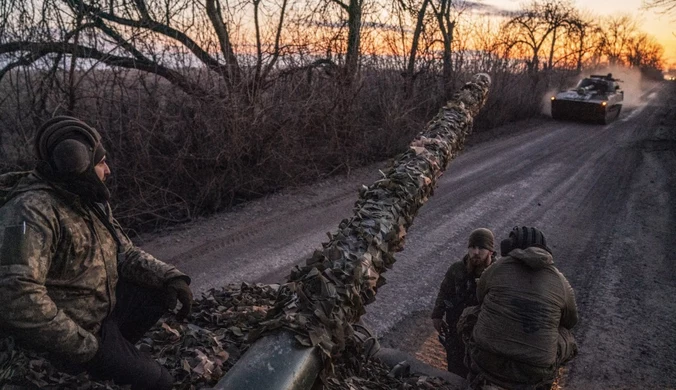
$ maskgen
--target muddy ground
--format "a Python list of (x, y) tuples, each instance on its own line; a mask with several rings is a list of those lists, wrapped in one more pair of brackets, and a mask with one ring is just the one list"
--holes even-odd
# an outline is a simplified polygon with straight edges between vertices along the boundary
[[(575, 288), (581, 319), (574, 331), (581, 352), (565, 372), (560, 385), (563, 389), (676, 389), (676, 258), (672, 252), (676, 244), (676, 82), (666, 82), (646, 94), (639, 106), (623, 110), (619, 120), (608, 125), (553, 121), (545, 118), (512, 124), (472, 138), (466, 150), (451, 164), (435, 193), (416, 218), (393, 268), (384, 275), (389, 282), (379, 290), (376, 302), (368, 306), (366, 320), (380, 336), (381, 344), (418, 354), (421, 359), (443, 367), (443, 353), (437, 346), (428, 316), (446, 267), (463, 256), (468, 232), (481, 226), (493, 229), (499, 241), (516, 225), (536, 226), (545, 232), (557, 265)], [(308, 186), (290, 189), (247, 204), (231, 211), (137, 240), (143, 248), (192, 275), (195, 291), (241, 282), (282, 282), (293, 265), (301, 262), (326, 239), (326, 232), (335, 231), (341, 219), (349, 216), (360, 185), (373, 183), (386, 161)]]

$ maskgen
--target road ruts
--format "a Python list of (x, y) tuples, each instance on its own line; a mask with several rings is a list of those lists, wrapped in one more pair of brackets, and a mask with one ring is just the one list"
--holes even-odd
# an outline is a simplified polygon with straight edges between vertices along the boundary
[[(498, 242), (516, 225), (537, 226), (545, 232), (556, 262), (576, 291), (581, 320), (575, 331), (581, 353), (567, 369), (561, 385), (566, 389), (676, 389), (676, 262), (672, 253), (676, 243), (676, 177), (676, 120), (674, 116), (676, 84), (672, 83), (651, 94), (644, 106), (624, 111), (618, 120), (606, 126), (571, 122), (545, 121), (539, 126), (470, 147), (451, 163), (434, 194), (416, 218), (393, 268), (384, 274), (388, 283), (379, 290), (375, 303), (367, 306), (366, 321), (392, 346), (415, 352), (431, 334), (428, 316), (439, 285), (448, 266), (464, 254), (468, 234), (479, 225), (494, 230)], [(368, 181), (346, 184), (302, 208), (283, 203), (269, 205), (273, 212), (254, 214), (236, 226), (227, 226), (225, 234), (211, 236), (168, 256), (191, 276), (197, 291), (243, 281), (282, 282), (292, 266), (305, 259), (327, 239), (325, 233), (336, 230), (339, 220), (350, 215), (359, 185), (372, 183)], [(166, 256), (173, 247), (150, 246)], [(406, 345), (395, 345), (405, 339)]]
[[(552, 122), (531, 133), (474, 148), (449, 168), (446, 180), (441, 183), (436, 197), (420, 215), (408, 237), (408, 244), (388, 278), (389, 282), (378, 295), (378, 302), (370, 307), (367, 318), (384, 337), (390, 347), (397, 339), (416, 340), (411, 335), (420, 334), (419, 343), (434, 336), (429, 323), (419, 319), (427, 316), (446, 267), (464, 253), (466, 237), (473, 227), (484, 226), (494, 229), (499, 241), (516, 224), (539, 226), (546, 234), (557, 264), (576, 290), (581, 320), (575, 331), (580, 347), (580, 356), (570, 365), (563, 378), (562, 387), (566, 389), (608, 389), (676, 388), (676, 306), (672, 298), (676, 292), (675, 264), (670, 253), (676, 242), (675, 180), (676, 164), (676, 121), (664, 126), (664, 108), (669, 106), (668, 93), (676, 92), (672, 85), (653, 97), (646, 106), (605, 127), (563, 122)], [(402, 345), (403, 349), (415, 351), (418, 346)]]

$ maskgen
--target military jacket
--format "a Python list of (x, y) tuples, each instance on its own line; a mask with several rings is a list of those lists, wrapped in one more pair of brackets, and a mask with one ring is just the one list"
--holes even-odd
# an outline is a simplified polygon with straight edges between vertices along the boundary
[[(162, 262), (133, 245), (112, 216), (108, 205), (102, 205), (103, 217), (96, 216), (92, 205), (85, 204), (79, 197), (48, 181), (35, 172), (0, 175), (0, 332), (14, 336), (22, 344), (77, 362), (86, 362), (94, 356), (98, 349), (98, 343), (95, 337), (103, 320), (112, 312), (116, 303), (116, 286), (119, 278), (150, 287), (159, 288), (168, 280), (178, 277), (189, 278), (174, 267)], [(110, 227), (117, 231), (117, 241), (101, 219), (106, 217)]]
[[(560, 336), (559, 327), (572, 329), (578, 321), (578, 312), (573, 289), (562, 273), (555, 267), (551, 254), (545, 250), (537, 247), (531, 247), (524, 250), (515, 248), (507, 256), (500, 259), (482, 274), (477, 287), (477, 294), (482, 308), (472, 334), (478, 347), (493, 354), (521, 363), (536, 367), (547, 368), (555, 364), (559, 347)], [(505, 378), (510, 376), (506, 373), (502, 373)]]
[(453, 263), (448, 269), (443, 280), (438, 293), (432, 313), (431, 318), (441, 318), (446, 314), (446, 322), (454, 329), (457, 322), (464, 309), (470, 306), (478, 305), (476, 290), (477, 285), (475, 276), (467, 270), (467, 262), (470, 257), (466, 254), (461, 261)]

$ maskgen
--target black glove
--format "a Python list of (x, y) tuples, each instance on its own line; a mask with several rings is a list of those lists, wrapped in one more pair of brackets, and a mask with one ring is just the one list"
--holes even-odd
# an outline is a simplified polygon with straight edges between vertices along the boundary
[(177, 320), (183, 320), (190, 314), (192, 307), (193, 295), (186, 281), (182, 278), (173, 278), (165, 284), (165, 288), (167, 296), (166, 303), (168, 309), (173, 310), (176, 306), (178, 300), (183, 306), (176, 315)]

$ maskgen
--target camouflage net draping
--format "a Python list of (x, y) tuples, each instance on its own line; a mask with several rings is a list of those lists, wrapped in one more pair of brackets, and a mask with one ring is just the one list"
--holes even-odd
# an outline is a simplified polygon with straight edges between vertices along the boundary
[(367, 187), (363, 186), (354, 207), (354, 215), (340, 223), (337, 234), (329, 234), (329, 240), (307, 260), (305, 266), (294, 268), (287, 283), (281, 287), (278, 301), (261, 326), (265, 331), (283, 327), (296, 333), (296, 338), (302, 345), (319, 347), (330, 364), (331, 357), (344, 350), (347, 341), (353, 337), (351, 324), (356, 323), (365, 312), (364, 306), (374, 300), (377, 289), (386, 282), (382, 274), (395, 263), (394, 253), (402, 249), (405, 235), (419, 209), (433, 193), (438, 180), (450, 162), (462, 148), (466, 137), (471, 132), (473, 119), (485, 102), (491, 78), (485, 74), (478, 74), (461, 88), (419, 135), (411, 143), (409, 149), (397, 157), (379, 180)]
[[(279, 285), (257, 285), (243, 284), (219, 289), (212, 289), (195, 301), (194, 310), (187, 323), (178, 323), (171, 317), (163, 317), (136, 346), (141, 350), (147, 352), (167, 368), (177, 381), (174, 388), (184, 390), (206, 388), (215, 385), (249, 347), (248, 334), (257, 328), (270, 307), (275, 303), (279, 289)], [(91, 381), (86, 374), (74, 376), (58, 371), (42, 354), (18, 348), (11, 338), (0, 338), (0, 390), (37, 389), (125, 389), (112, 383)], [(366, 360), (364, 356), (357, 353), (346, 354), (336, 360), (334, 376), (323, 384), (326, 390), (437, 389), (446, 389), (443, 380), (412, 375), (396, 377), (390, 374), (390, 369), (381, 363)]]
[[(352, 325), (366, 312), (364, 306), (374, 300), (377, 289), (386, 282), (381, 274), (395, 262), (394, 254), (402, 248), (405, 235), (419, 209), (432, 194), (439, 178), (450, 162), (462, 148), (466, 136), (470, 133), (473, 118), (485, 102), (490, 84), (489, 75), (478, 74), (455, 95), (410, 145), (409, 149), (397, 157), (379, 181), (361, 189), (352, 217), (341, 222), (337, 233), (308, 259), (306, 265), (293, 269), (287, 283), (280, 287), (243, 285), (210, 291), (196, 302), (188, 323), (177, 323), (169, 318), (163, 318), (138, 345), (139, 349), (148, 352), (169, 370), (176, 379), (175, 389), (196, 389), (215, 385), (248, 348), (251, 342), (264, 333), (281, 327), (293, 331), (301, 344), (320, 348), (330, 369), (324, 371), (322, 377), (323, 387), (331, 390), (374, 389), (442, 389), (450, 388), (439, 379), (411, 375), (395, 378), (383, 364), (363, 358), (355, 341)], [(90, 381), (86, 375), (73, 376), (57, 371), (42, 355), (17, 348), (11, 338), (0, 338), (0, 390), (27, 388), (62, 389), (120, 389), (115, 384)]]

